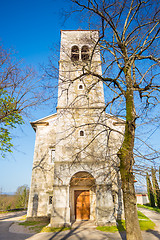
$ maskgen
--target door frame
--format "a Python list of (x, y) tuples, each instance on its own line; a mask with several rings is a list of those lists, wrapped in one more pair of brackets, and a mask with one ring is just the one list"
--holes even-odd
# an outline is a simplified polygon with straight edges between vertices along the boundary
[(73, 222), (76, 220), (75, 217), (75, 210), (74, 195), (74, 191), (79, 190), (89, 190), (90, 192), (90, 220), (95, 220), (96, 215), (95, 217), (96, 200), (96, 191), (92, 189), (89, 188), (91, 187), (83, 186), (72, 186), (71, 188), (70, 186), (69, 193), (69, 199), (70, 215), (70, 221)]

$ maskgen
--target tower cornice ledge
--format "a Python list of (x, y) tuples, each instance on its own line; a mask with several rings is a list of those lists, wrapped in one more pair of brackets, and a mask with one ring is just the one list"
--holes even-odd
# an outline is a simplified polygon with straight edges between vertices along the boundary
[(74, 32), (81, 31), (89, 31), (90, 32), (95, 31), (99, 32), (99, 30), (95, 29), (87, 30), (83, 29), (85, 30), (81, 29), (77, 29), (77, 30), (61, 30), (61, 32), (64, 31), (63, 32), (67, 31), (65, 32), (74, 31)]
[(57, 111), (59, 109), (88, 109), (86, 110), (91, 109), (103, 109), (106, 107), (104, 106), (100, 107), (56, 107)]
[[(90, 62), (90, 60), (83, 62), (85, 61), (79, 60), (78, 61), (72, 62), (72, 64), (77, 65), (78, 67), (78, 63), (84, 63), (82, 64), (86, 63), (90, 63)], [(71, 60), (60, 60), (57, 62), (61, 63), (65, 63), (63, 62), (71, 64), (71, 62)], [(97, 63), (101, 64), (103, 62), (101, 61), (97, 61), (99, 60), (95, 61), (97, 60), (92, 60), (91, 62), (93, 63)]]

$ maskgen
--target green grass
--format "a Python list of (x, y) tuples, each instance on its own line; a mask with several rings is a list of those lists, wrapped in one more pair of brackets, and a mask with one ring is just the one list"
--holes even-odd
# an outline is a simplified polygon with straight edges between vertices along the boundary
[(48, 221), (24, 221), (26, 222), (22, 222), (18, 224), (29, 228), (29, 230), (34, 230), (36, 232), (40, 232), (47, 224), (48, 226)]
[(137, 207), (145, 208), (150, 210), (155, 211), (159, 213), (160, 213), (160, 208), (156, 207), (149, 207), (151, 206), (137, 204)]
[[(142, 231), (146, 231), (152, 229), (154, 229), (155, 225), (149, 218), (139, 211), (138, 210), (138, 215), (140, 228)], [(121, 232), (126, 230), (125, 225), (125, 220), (120, 220), (122, 221), (117, 221), (117, 226), (99, 226), (95, 229), (102, 231), (108, 232), (112, 232), (113, 233), (118, 231)]]
[(154, 229), (155, 225), (155, 223), (154, 223), (149, 219), (150, 220), (145, 221), (147, 220), (139, 220), (140, 228), (142, 231), (147, 231), (153, 229)]
[(109, 232), (115, 233), (113, 232), (121, 231), (119, 232), (124, 231), (125, 231), (125, 221), (123, 220), (119, 221), (117, 221), (117, 225), (115, 226), (99, 226), (95, 229), (102, 231)]
[(26, 222), (22, 222), (18, 224), (29, 228), (29, 230), (30, 230), (34, 231), (38, 233), (39, 232), (57, 232), (69, 230), (71, 229), (70, 227), (60, 228), (55, 228), (47, 227), (47, 226), (49, 222), (47, 221), (24, 221)]
[(56, 228), (44, 226), (46, 227), (42, 228), (41, 232), (59, 232), (68, 230), (72, 229), (70, 227)]
[(20, 221), (25, 221), (27, 217), (27, 215), (23, 215), (19, 220)]
[(36, 224), (41, 224), (41, 222), (39, 221), (24, 221), (26, 222), (19, 223), (19, 225), (27, 226), (38, 225)]
[(22, 210), (16, 209), (12, 210), (8, 210), (2, 211), (0, 209), (0, 214), (8, 213), (17, 212), (24, 211), (25, 209)]
[(101, 231), (114, 233), (118, 231), (117, 226), (98, 226), (96, 229)]
[(151, 220), (141, 212), (140, 211), (136, 211), (138, 212), (138, 217), (140, 221), (140, 219)]
[(0, 211), (0, 214), (8, 213), (8, 211)]

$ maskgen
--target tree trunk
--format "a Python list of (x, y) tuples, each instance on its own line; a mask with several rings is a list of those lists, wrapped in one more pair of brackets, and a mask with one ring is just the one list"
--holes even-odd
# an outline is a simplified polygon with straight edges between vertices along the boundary
[(133, 150), (134, 146), (135, 128), (135, 113), (132, 83), (131, 77), (126, 77), (128, 85), (127, 83), (126, 98), (126, 118), (125, 129), (124, 140), (121, 148), (118, 153), (118, 156), (120, 160), (120, 169), (122, 184), (122, 185), (124, 208), (125, 215), (126, 229), (127, 240), (142, 240), (142, 237), (138, 219), (137, 209), (136, 202), (136, 198), (134, 186), (133, 164), (134, 164)]
[(156, 177), (156, 170), (152, 168), (152, 176), (153, 190), (154, 197), (156, 205), (156, 207), (157, 205), (159, 209), (160, 207), (160, 191), (158, 183)]
[(149, 201), (151, 207), (155, 207), (155, 203), (153, 191), (152, 185), (150, 179), (148, 172), (147, 173), (146, 175), (147, 189)]

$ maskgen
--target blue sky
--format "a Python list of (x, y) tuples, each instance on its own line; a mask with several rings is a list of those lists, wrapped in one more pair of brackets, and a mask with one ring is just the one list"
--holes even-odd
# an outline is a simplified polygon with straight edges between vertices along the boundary
[[(60, 44), (60, 29), (79, 29), (79, 23), (75, 18), (67, 20), (64, 24), (61, 13), (63, 7), (65, 9), (69, 6), (67, 0), (13, 0), (0, 0), (0, 40), (5, 48), (12, 48), (16, 50), (18, 57), (22, 58), (25, 64), (34, 65), (38, 70), (39, 64), (47, 63), (48, 56), (50, 55), (50, 48), (54, 45)], [(12, 192), (16, 191), (17, 187), (26, 184), (30, 186), (31, 174), (34, 149), (35, 133), (28, 121), (33, 121), (51, 114), (51, 110), (55, 104), (53, 99), (53, 106), (38, 110), (32, 113), (32, 118), (27, 120), (26, 124), (16, 129), (13, 133), (14, 137), (13, 141), (15, 150), (14, 148), (13, 154), (9, 155), (4, 159), (0, 159), (1, 172), (0, 177), (0, 189), (4, 192)]]
[(69, 20), (67, 24), (62, 24), (63, 22), (61, 14), (62, 7), (66, 9), (68, 5), (68, 0), (58, 0), (60, 1), (52, 0), (33, 0), (35, 1), (27, 0), (0, 0), (1, 11), (0, 18), (1, 19), (0, 26), (0, 37), (6, 48), (7, 47), (11, 47), (15, 48), (21, 57), (28, 63), (34, 64), (45, 61), (47, 59), (49, 52), (49, 47), (51, 47), (52, 43), (57, 43), (60, 39), (60, 29), (67, 29), (68, 27), (72, 29), (77, 28), (75, 21)]
[[(83, 30), (84, 27), (75, 16), (69, 19), (64, 23), (61, 13), (62, 9), (70, 8), (69, 0), (13, 0), (0, 0), (0, 39), (6, 49), (11, 47), (16, 50), (18, 56), (23, 59), (25, 64), (33, 65), (38, 69), (39, 64), (47, 63), (48, 56), (50, 55), (50, 48), (55, 45), (59, 44), (60, 40), (60, 30), (63, 29), (78, 29), (80, 26)], [(51, 110), (55, 106), (55, 102), (53, 98), (53, 105), (49, 106), (44, 109), (38, 109), (32, 113), (32, 118), (28, 119), (25, 125), (17, 128), (13, 133), (14, 137), (13, 141), (15, 150), (14, 148), (13, 154), (8, 155), (6, 159), (0, 159), (1, 172), (0, 179), (0, 188), (4, 192), (12, 192), (16, 191), (17, 187), (26, 184), (30, 186), (31, 174), (34, 149), (35, 133), (29, 122), (46, 116), (52, 113)], [(160, 141), (160, 129), (158, 128), (148, 140), (146, 135), (147, 143), (158, 146)], [(153, 126), (153, 132), (156, 127), (157, 126)]]

